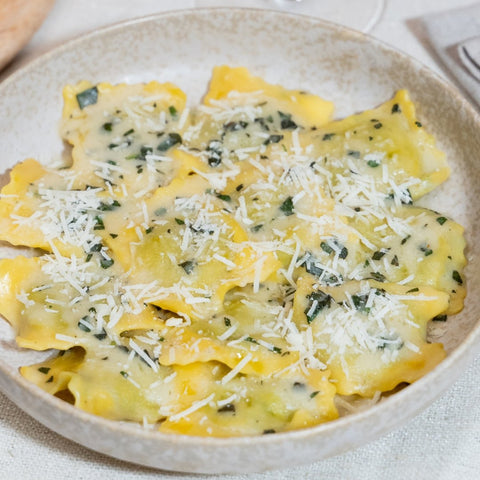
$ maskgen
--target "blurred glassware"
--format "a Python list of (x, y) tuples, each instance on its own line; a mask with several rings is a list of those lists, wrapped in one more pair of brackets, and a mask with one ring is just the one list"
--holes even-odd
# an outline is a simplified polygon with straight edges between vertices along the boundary
[(385, 5), (385, 0), (275, 0), (194, 0), (195, 7), (241, 7), (275, 9), (321, 18), (325, 20), (340, 24), (366, 33), (370, 32), (380, 19), (383, 13)]

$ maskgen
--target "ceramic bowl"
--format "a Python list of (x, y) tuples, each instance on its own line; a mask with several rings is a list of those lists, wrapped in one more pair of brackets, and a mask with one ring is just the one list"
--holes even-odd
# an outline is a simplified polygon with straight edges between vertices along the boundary
[[(162, 434), (129, 424), (109, 421), (83, 412), (45, 393), (22, 378), (17, 367), (35, 360), (36, 354), (16, 348), (11, 330), (5, 322), (0, 322), (0, 389), (16, 404), (52, 430), (91, 449), (125, 460), (167, 470), (214, 473), (259, 471), (315, 461), (359, 446), (401, 425), (428, 405), (456, 380), (474, 354), (480, 337), (478, 314), (480, 307), (480, 258), (473, 250), (480, 237), (480, 173), (477, 156), (480, 151), (480, 120), (466, 101), (450, 86), (418, 62), (367, 36), (315, 19), (270, 11), (233, 9), (206, 9), (176, 12), (134, 20), (98, 31), (73, 41), (45, 55), (11, 76), (0, 85), (0, 132), (1, 169), (7, 169), (30, 155), (44, 162), (60, 157), (63, 147), (57, 130), (62, 106), (61, 90), (64, 84), (81, 80), (117, 82), (136, 82), (154, 79), (174, 82), (187, 92), (192, 104), (197, 103), (205, 92), (212, 67), (219, 64), (242, 65), (271, 82), (310, 91), (333, 101), (338, 117), (380, 104), (390, 98), (397, 89), (407, 88), (417, 106), (419, 119), (437, 138), (439, 146), (447, 153), (453, 174), (445, 184), (423, 199), (424, 204), (453, 217), (466, 228), (468, 265), (466, 272), (468, 294), (463, 312), (451, 319), (430, 335), (445, 344), (448, 356), (438, 367), (420, 380), (368, 409), (313, 428), (267, 436), (219, 439)], [(12, 250), (3, 248), (3, 255), (13, 255)]]

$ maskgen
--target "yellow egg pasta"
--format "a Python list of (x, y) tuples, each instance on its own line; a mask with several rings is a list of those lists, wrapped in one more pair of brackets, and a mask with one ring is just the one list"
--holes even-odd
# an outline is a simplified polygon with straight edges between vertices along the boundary
[(446, 159), (418, 118), (408, 92), (402, 90), (379, 107), (333, 121), (333, 104), (311, 93), (269, 83), (242, 67), (215, 66), (210, 84), (201, 106), (189, 106), (185, 93), (172, 83), (118, 84), (82, 82), (65, 87), (60, 133), (67, 147), (61, 166), (44, 166), (32, 158), (15, 166), (0, 196), (0, 240), (33, 248), (33, 257), (0, 258), (0, 313), (15, 330), (17, 345), (49, 355), (36, 364), (20, 367), (21, 374), (40, 388), (85, 411), (111, 420), (135, 422), (167, 433), (222, 437), (269, 434), (314, 426), (337, 418), (344, 402), (375, 401), (431, 371), (446, 355), (442, 344), (428, 341), (427, 323), (444, 321), (462, 309), (466, 291), (463, 228), (448, 217), (414, 203), (449, 177)]

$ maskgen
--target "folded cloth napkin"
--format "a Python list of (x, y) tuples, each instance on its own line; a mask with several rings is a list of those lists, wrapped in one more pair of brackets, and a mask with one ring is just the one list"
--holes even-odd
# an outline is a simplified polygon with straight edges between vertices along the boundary
[(428, 40), (442, 62), (449, 70), (463, 89), (477, 105), (480, 109), (480, 2), (468, 7), (443, 12), (425, 17), (421, 19)]
[(464, 65), (475, 78), (480, 81), (480, 36), (476, 37), (461, 43), (458, 47), (458, 53), (461, 60)]

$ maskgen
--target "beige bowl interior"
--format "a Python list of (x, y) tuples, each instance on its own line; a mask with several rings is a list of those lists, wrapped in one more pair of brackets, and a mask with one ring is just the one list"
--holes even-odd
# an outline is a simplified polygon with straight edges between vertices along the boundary
[[(479, 199), (480, 195), (480, 119), (458, 93), (417, 62), (364, 35), (314, 19), (268, 11), (232, 9), (208, 9), (170, 13), (137, 20), (105, 29), (74, 41), (44, 56), (13, 75), (0, 85), (0, 153), (0, 170), (5, 170), (31, 155), (45, 163), (59, 157), (63, 148), (57, 131), (62, 106), (61, 89), (64, 84), (81, 80), (120, 82), (136, 82), (154, 79), (174, 82), (187, 92), (192, 104), (197, 103), (205, 91), (212, 67), (219, 64), (242, 65), (271, 82), (310, 91), (333, 101), (339, 117), (376, 105), (390, 98), (397, 89), (407, 88), (417, 105), (419, 118), (447, 153), (452, 172), (450, 179), (421, 202), (454, 218), (466, 228), (468, 266), (466, 271), (468, 294), (464, 311), (430, 333), (434, 338), (445, 343), (449, 356), (433, 372), (417, 382), (369, 409), (311, 429), (260, 437), (219, 439), (160, 434), (132, 425), (112, 422), (80, 411), (32, 386), (18, 374), (17, 367), (35, 360), (36, 354), (16, 348), (11, 330), (5, 322), (0, 322), (0, 389), (21, 408), (51, 429), (85, 446), (121, 459), (168, 470), (217, 473), (259, 471), (315, 461), (358, 446), (402, 424), (428, 405), (458, 377), (474, 354), (480, 338), (478, 315), (480, 307), (480, 259), (475, 249), (480, 237)], [(1, 254), (10, 256), (17, 253), (13, 248), (3, 248)]]

